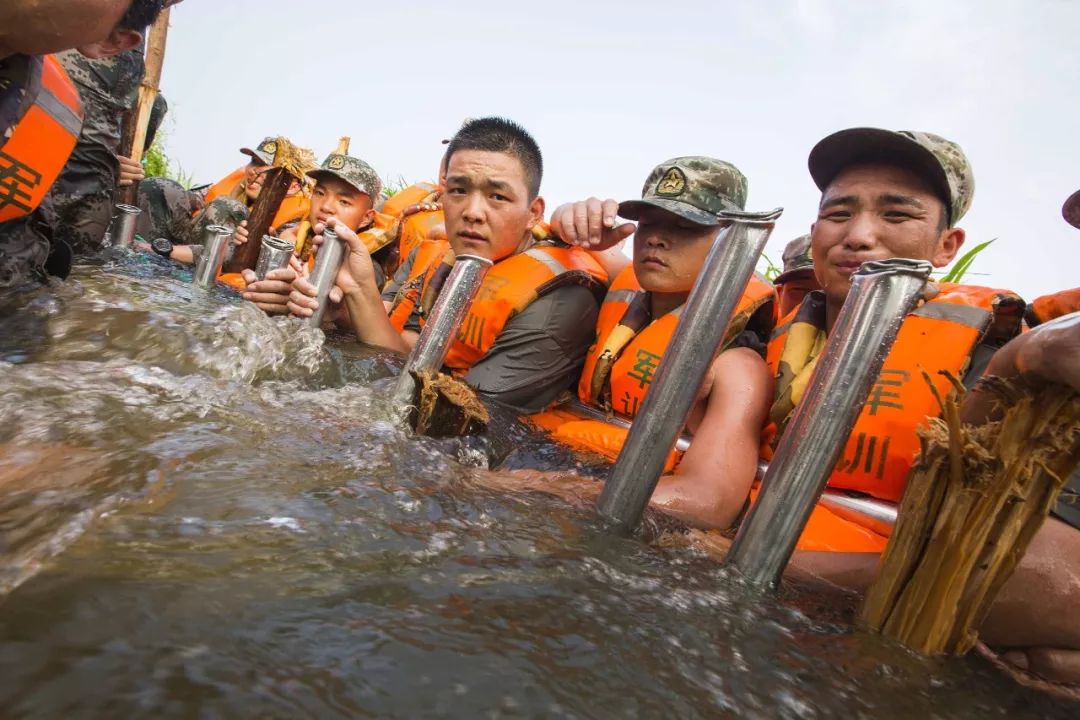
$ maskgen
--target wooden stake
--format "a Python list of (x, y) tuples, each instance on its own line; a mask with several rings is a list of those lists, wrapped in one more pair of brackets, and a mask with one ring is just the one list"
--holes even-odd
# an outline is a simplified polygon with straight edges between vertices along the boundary
[(236, 247), (232, 257), (223, 270), (226, 273), (238, 273), (245, 269), (254, 269), (260, 252), (263, 237), (270, 229), (272, 222), (287, 194), (290, 186), (296, 178), (284, 167), (274, 167), (265, 172), (262, 187), (256, 200), (252, 207), (247, 221), (248, 241), (244, 244)]
[[(144, 78), (140, 85), (136, 104), (125, 115), (121, 140), (118, 154), (141, 162), (143, 155), (151, 112), (158, 94), (167, 41), (168, 29), (171, 7), (166, 7), (160, 14), (156, 22), (152, 25), (148, 35)], [(137, 194), (137, 184), (120, 189), (120, 201), (129, 204), (134, 204)]]

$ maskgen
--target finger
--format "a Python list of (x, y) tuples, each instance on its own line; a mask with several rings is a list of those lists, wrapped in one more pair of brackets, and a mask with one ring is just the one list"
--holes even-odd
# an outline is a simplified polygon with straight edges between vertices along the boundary
[(627, 222), (629, 223), (623, 223), (613, 228), (609, 233), (616, 242), (621, 242), (636, 232), (636, 224)]
[(280, 281), (284, 283), (291, 284), (298, 276), (294, 270), (290, 268), (280, 268), (269, 271), (264, 280), (273, 280)]
[(313, 314), (313, 310), (306, 307), (302, 307), (290, 301), (286, 306), (290, 314), (300, 317), (309, 317)]
[(265, 305), (284, 306), (289, 300), (289, 296), (285, 294), (281, 294), (260, 292), (245, 292), (243, 295), (244, 299), (259, 305)]
[(287, 304), (269, 304), (256, 302), (255, 305), (268, 314), (275, 315), (284, 315), (290, 312)]
[(129, 186), (133, 184), (133, 180), (123, 178), (118, 181), (117, 186), (120, 187), (125, 187)]
[(591, 197), (586, 201), (587, 217), (587, 236), (590, 243), (597, 243), (601, 242), (603, 229), (602, 220), (603, 214), (601, 201), (595, 197)]
[(258, 278), (254, 271), (249, 269), (243, 269), (241, 273), (246, 285), (249, 286), (254, 283), (258, 282)]
[(588, 245), (588, 218), (587, 216), (588, 210), (586, 202), (576, 202), (573, 207), (573, 240), (568, 240), (568, 242), (584, 245)]
[[(288, 305), (294, 314), (300, 314), (304, 316), (310, 315), (314, 310), (318, 308), (318, 301), (295, 290), (288, 297)], [(307, 311), (303, 313), (291, 309), (294, 307), (302, 311)]]
[(255, 293), (270, 293), (283, 295), (287, 295), (292, 291), (293, 287), (291, 283), (271, 280), (261, 280), (253, 283), (246, 288), (246, 292)]
[(329, 293), (328, 298), (330, 302), (336, 304), (341, 302), (343, 298), (344, 294), (340, 287), (336, 285), (332, 287)]
[(614, 228), (616, 225), (616, 219), (618, 212), (618, 202), (610, 198), (603, 201), (602, 206), (603, 224), (605, 228)]
[(304, 295), (313, 298), (317, 295), (317, 290), (315, 286), (305, 278), (299, 278), (292, 283), (293, 292), (299, 292)]

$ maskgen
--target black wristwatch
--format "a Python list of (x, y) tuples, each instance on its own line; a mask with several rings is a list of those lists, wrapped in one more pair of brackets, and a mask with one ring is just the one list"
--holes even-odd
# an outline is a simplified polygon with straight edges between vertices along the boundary
[(168, 238), (158, 237), (151, 241), (150, 245), (152, 250), (157, 254), (165, 258), (170, 258), (173, 250), (173, 244)]

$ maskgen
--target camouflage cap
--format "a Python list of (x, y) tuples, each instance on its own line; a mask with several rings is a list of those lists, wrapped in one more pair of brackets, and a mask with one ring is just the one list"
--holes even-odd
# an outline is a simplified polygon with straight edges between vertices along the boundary
[(773, 281), (774, 285), (784, 283), (800, 273), (813, 271), (813, 264), (811, 246), (811, 235), (807, 234), (798, 237), (787, 244), (782, 254), (783, 270)]
[(959, 145), (940, 136), (920, 131), (892, 131), (875, 128), (852, 128), (829, 135), (815, 145), (810, 154), (808, 163), (811, 175), (819, 189), (823, 191), (842, 170), (853, 165), (880, 162), (897, 165), (910, 169), (930, 183), (949, 210), (948, 225), (955, 225), (970, 207), (974, 192), (974, 177), (971, 166)]
[(661, 208), (700, 225), (714, 226), (723, 222), (717, 216), (721, 211), (744, 211), (747, 191), (747, 179), (733, 164), (702, 156), (688, 156), (669, 160), (655, 167), (644, 184), (641, 200), (633, 200), (620, 203), (618, 211), (619, 215), (631, 220), (637, 220), (642, 209), (648, 206)]
[(1066, 222), (1080, 230), (1080, 190), (1076, 190), (1065, 202), (1062, 208), (1062, 214)]
[(247, 148), (241, 148), (240, 152), (253, 158), (259, 160), (266, 165), (272, 165), (274, 161), (277, 150), (277, 146), (276, 137), (266, 137), (254, 150)]
[(310, 171), (306, 174), (317, 181), (323, 177), (330, 176), (340, 179), (376, 201), (380, 196), (382, 187), (380, 178), (375, 170), (368, 164), (362, 160), (348, 155), (333, 153), (327, 157), (319, 169)]

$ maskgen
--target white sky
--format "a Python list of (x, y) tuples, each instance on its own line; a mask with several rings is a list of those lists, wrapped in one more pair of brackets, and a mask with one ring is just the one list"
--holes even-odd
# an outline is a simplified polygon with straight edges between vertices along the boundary
[(808, 151), (820, 138), (841, 128), (864, 125), (935, 132), (961, 143), (973, 164), (977, 188), (974, 205), (963, 221), (970, 243), (999, 238), (976, 262), (970, 282), (1011, 288), (1028, 297), (1079, 284), (1080, 232), (1061, 220), (1061, 204), (1080, 182), (1080, 0), (782, 0), (679, 2), (544, 0), (538, 3), (327, 0), (188, 0), (174, 9), (162, 86), (171, 107), (167, 150), (197, 182), (213, 182), (245, 161), (237, 149), (279, 133), (325, 157), (341, 134), (352, 136), (352, 153), (369, 161), (386, 179), (431, 180), (447, 138), (465, 117), (500, 114), (520, 122), (537, 138), (545, 157), (544, 195), (549, 207), (590, 196), (636, 198), (651, 167), (672, 156), (699, 154), (732, 161), (749, 177), (749, 209), (786, 208), (766, 252), (778, 261), (784, 243), (809, 229), (820, 197), (805, 168)]

